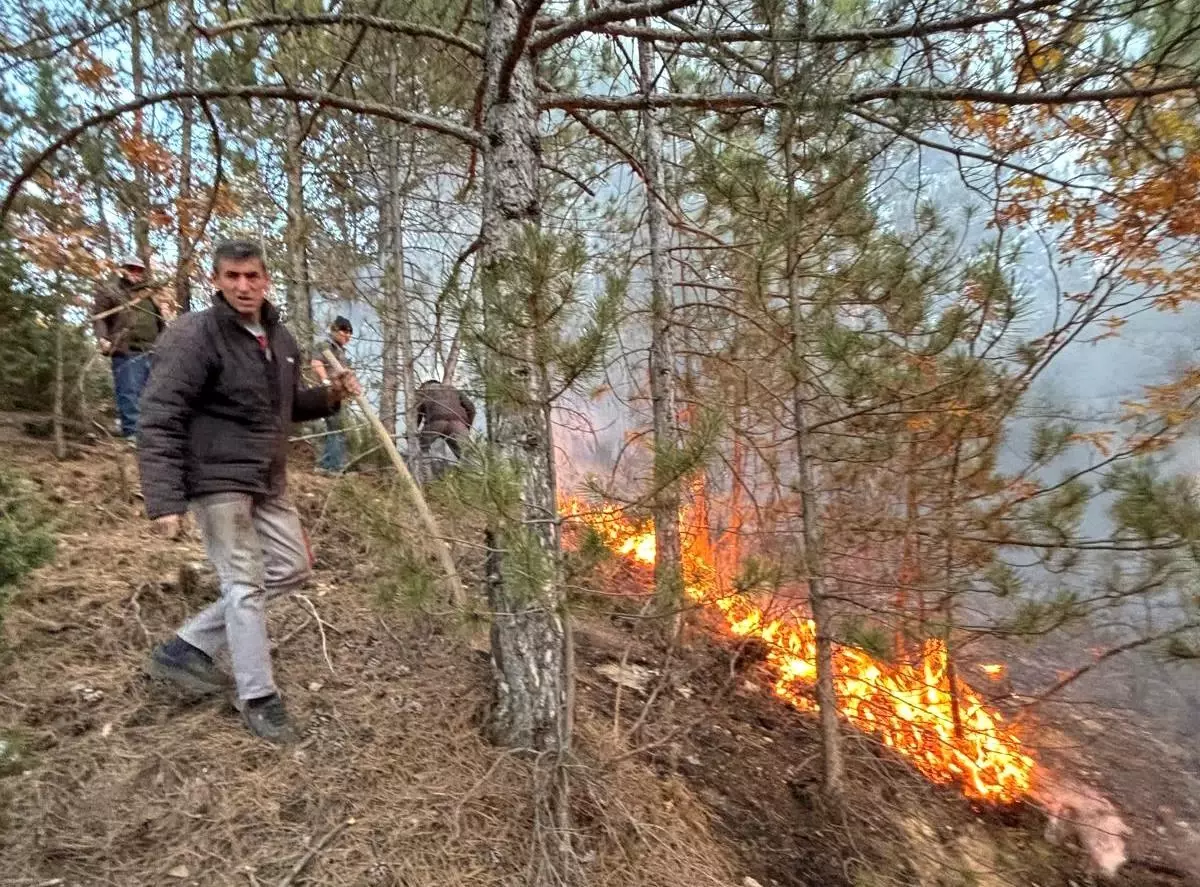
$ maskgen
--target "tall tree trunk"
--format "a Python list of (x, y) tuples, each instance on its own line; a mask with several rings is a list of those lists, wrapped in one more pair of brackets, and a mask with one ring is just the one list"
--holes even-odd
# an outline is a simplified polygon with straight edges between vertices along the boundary
[(308, 284), (307, 240), (303, 187), (303, 133), (298, 109), (290, 109), (287, 124), (287, 139), (284, 162), (287, 181), (287, 203), (285, 241), (288, 263), (287, 299), (288, 315), (296, 335), (306, 348), (311, 347), (314, 337), (311, 297)]
[[(392, 242), (396, 232), (390, 221), (393, 213), (394, 189), (392, 171), (388, 168), (384, 193), (380, 195), (379, 208), (380, 225), (379, 230), (380, 251), (379, 258), (383, 273), (381, 281), (382, 298), (378, 303), (381, 337), (381, 377), (379, 417), (390, 437), (395, 438), (400, 390), (400, 367), (399, 338), (394, 310), (396, 283), (395, 256)], [(420, 483), (421, 478), (412, 461), (412, 453), (408, 453), (409, 465), (416, 481)]]
[[(418, 484), (423, 480), (424, 474), (421, 470), (415, 412), (416, 389), (412, 334), (405, 287), (404, 198), (408, 175), (401, 176), (402, 132), (398, 124), (392, 127), (388, 148), (387, 177), (387, 218), (390, 231), (387, 284), (385, 296), (384, 355), (384, 393), (381, 397), (381, 407), (385, 402), (390, 409), (390, 420), (384, 420), (390, 434), (395, 437), (398, 394), (402, 389), (404, 406), (406, 450)], [(389, 68), (389, 81), (393, 102), (397, 102), (398, 60), (393, 53)]]
[[(655, 456), (654, 476), (655, 496), (652, 509), (655, 531), (655, 592), (663, 612), (681, 613), (683, 584), (679, 521), (680, 491), (678, 456), (679, 440), (672, 331), (673, 297), (666, 252), (668, 235), (665, 216), (661, 202), (665, 196), (661, 162), (663, 148), (661, 132), (654, 112), (648, 108), (641, 112), (647, 219), (650, 255), (651, 309), (651, 339), (649, 369)], [(654, 50), (651, 41), (638, 39), (639, 88), (648, 98), (654, 90)]]
[(541, 219), (538, 179), (540, 152), (533, 62), (527, 52), (512, 52), (521, 27), (523, 7), (515, 0), (491, 0), (485, 45), (484, 128), (481, 249), (484, 320), (488, 340), (504, 346), (487, 355), (488, 437), (493, 449), (517, 479), (516, 501), (503, 503), (488, 529), (491, 546), (487, 575), (495, 688), (489, 733), (499, 745), (540, 750), (564, 750), (569, 744), (564, 656), (565, 636), (551, 430), (541, 395), (546, 383), (545, 367), (539, 366), (533, 345), (534, 325), (544, 312), (525, 276), (514, 272), (513, 261), (523, 249), (523, 240), (537, 232)]
[(797, 482), (801, 499), (803, 556), (815, 633), (817, 681), (816, 689), (822, 745), (824, 788), (827, 795), (836, 801), (842, 797), (844, 786), (844, 765), (834, 677), (832, 640), (830, 633), (832, 620), (826, 593), (820, 510), (811, 462), (811, 448), (806, 400), (809, 389), (804, 337), (807, 324), (797, 285), (797, 240), (801, 223), (796, 204), (792, 135), (789, 120), (783, 144), (787, 192), (787, 212), (786, 283), (791, 325), (791, 358), (793, 378), (792, 396)]
[(944, 616), (943, 637), (947, 660), (946, 674), (951, 707), (952, 724), (955, 736), (960, 739), (964, 736), (957, 684), (957, 678), (952, 641), (956, 616), (954, 602), (954, 564), (957, 533), (955, 518), (957, 503), (957, 486), (960, 473), (963, 430), (960, 426), (956, 431), (952, 460), (946, 495), (946, 512), (944, 517), (943, 530), (945, 549), (945, 560), (943, 574), (943, 593), (941, 607)]
[[(191, 304), (190, 284), (193, 260), (193, 240), (195, 233), (192, 229), (192, 143), (195, 108), (192, 100), (183, 100), (181, 104), (181, 134), (179, 188), (177, 216), (177, 264), (175, 282), (175, 300), (178, 313), (190, 312)], [(193, 0), (183, 0), (181, 7), (183, 14), (182, 60), (184, 89), (192, 88), (195, 78), (195, 57), (194, 36), (189, 23), (194, 17)]]
[[(145, 168), (142, 163), (133, 162), (134, 184), (133, 228), (135, 253), (149, 269), (151, 256), (149, 232), (149, 192)], [(142, 54), (142, 36), (141, 13), (133, 12), (131, 19), (131, 61), (133, 93), (136, 98), (144, 95), (144, 72)], [(142, 110), (137, 110), (134, 115), (133, 127), (135, 140), (140, 142), (144, 134), (144, 122)]]
[[(391, 310), (396, 277), (395, 256), (390, 243), (396, 232), (390, 224), (392, 196), (395, 192), (390, 167), (387, 171), (383, 191), (379, 196), (379, 265), (383, 270), (383, 275), (378, 284), (383, 297), (375, 303), (379, 314), (380, 364), (379, 389), (379, 419), (392, 439), (396, 439), (396, 421), (397, 405), (400, 401), (400, 338), (396, 331), (396, 319)], [(414, 479), (420, 483), (419, 473), (413, 472)], [(413, 469), (413, 462), (409, 461), (409, 468)]]
[(60, 460), (65, 459), (67, 454), (64, 430), (65, 387), (64, 352), (64, 332), (63, 301), (60, 278), (56, 273), (54, 329), (54, 368), (52, 424), (56, 458)]
[(916, 477), (917, 467), (917, 450), (914, 433), (910, 431), (906, 444), (906, 455), (907, 469), (905, 473), (905, 530), (900, 565), (897, 573), (894, 603), (896, 614), (896, 627), (894, 643), (894, 654), (898, 659), (906, 660), (909, 650), (909, 639), (912, 633), (909, 618), (909, 592), (915, 590), (919, 596), (920, 574), (920, 551), (917, 533), (918, 511)]

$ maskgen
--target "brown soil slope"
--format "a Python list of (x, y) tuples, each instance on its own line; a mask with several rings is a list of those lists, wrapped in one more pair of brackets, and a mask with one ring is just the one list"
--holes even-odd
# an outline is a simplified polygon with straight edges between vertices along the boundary
[[(151, 535), (129, 488), (134, 466), (130, 453), (105, 444), (80, 445), (73, 459), (56, 464), (45, 443), (3, 432), (4, 459), (33, 478), (60, 516), (58, 558), (33, 576), (11, 603), (0, 648), (0, 737), (18, 756), (0, 771), (0, 885), (251, 885), (294, 883), (333, 885), (512, 885), (527, 884), (534, 819), (531, 763), (486, 745), (478, 730), (488, 699), (488, 664), (434, 619), (381, 603), (371, 589), (374, 569), (328, 504), (333, 482), (297, 473), (294, 491), (313, 533), (319, 569), (303, 600), (279, 601), (271, 614), (279, 681), (305, 735), (298, 747), (278, 751), (249, 737), (223, 701), (187, 702), (140, 677), (139, 665), (151, 645), (203, 602), (206, 590), (178, 583), (179, 566), (202, 558), (197, 540), (169, 544)], [(852, 788), (847, 808), (835, 814), (822, 806), (816, 788), (818, 751), (810, 723), (757, 690), (755, 667), (718, 643), (699, 643), (676, 663), (658, 692), (616, 691), (595, 668), (620, 659), (658, 669), (661, 656), (611, 616), (592, 613), (580, 621), (577, 748), (570, 770), (582, 883), (593, 885), (868, 885), (1069, 884), (1075, 862), (1040, 842), (1036, 815), (976, 810), (952, 791), (935, 789), (867, 740), (851, 741)], [(1172, 883), (1134, 872), (1124, 883)]]

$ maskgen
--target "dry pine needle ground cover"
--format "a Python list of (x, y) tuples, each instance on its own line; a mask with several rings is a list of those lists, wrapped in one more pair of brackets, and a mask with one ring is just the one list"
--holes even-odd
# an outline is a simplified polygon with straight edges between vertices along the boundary
[[(6, 460), (33, 478), (60, 518), (59, 552), (14, 596), (5, 625), (0, 663), (0, 730), (10, 754), (0, 778), (0, 885), (77, 885), (517, 885), (527, 883), (534, 818), (531, 764), (484, 743), (479, 730), (488, 700), (488, 663), (438, 620), (382, 603), (372, 589), (372, 564), (354, 550), (355, 533), (329, 507), (332, 482), (296, 472), (293, 492), (313, 532), (319, 567), (303, 601), (279, 600), (270, 615), (279, 682), (305, 737), (298, 747), (279, 751), (248, 736), (224, 700), (188, 701), (140, 677), (139, 665), (151, 646), (206, 600), (207, 588), (178, 580), (180, 566), (203, 558), (197, 539), (172, 544), (153, 537), (129, 491), (134, 473), (131, 455), (108, 445), (79, 445), (73, 460), (55, 463), (46, 444), (2, 430)], [(570, 772), (581, 876), (588, 885), (687, 887), (760, 885), (1069, 884), (1073, 862), (1039, 842), (1031, 817), (975, 810), (948, 790), (935, 789), (865, 740), (850, 741), (853, 781), (848, 808), (834, 816), (816, 793), (817, 748), (811, 724), (754, 689), (754, 663), (717, 643), (701, 643), (681, 657), (655, 697), (627, 690), (621, 699), (596, 669), (619, 658), (657, 668), (662, 654), (619, 619), (591, 612), (580, 619), (576, 749)]]

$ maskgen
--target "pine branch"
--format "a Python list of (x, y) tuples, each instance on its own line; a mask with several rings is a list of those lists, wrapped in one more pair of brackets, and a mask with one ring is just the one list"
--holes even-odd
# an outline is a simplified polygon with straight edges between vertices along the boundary
[(343, 25), (360, 26), (385, 32), (420, 38), (433, 39), (481, 57), (482, 47), (448, 31), (411, 22), (391, 19), (379, 16), (350, 13), (326, 13), (310, 15), (290, 14), (275, 14), (235, 19), (213, 27), (207, 27), (197, 23), (193, 23), (196, 30), (207, 39), (214, 39), (234, 31), (273, 28), (335, 26)]
[(1023, 15), (1061, 5), (1061, 0), (1033, 0), (996, 11), (927, 22), (920, 21), (882, 27), (811, 33), (803, 31), (773, 31), (761, 28), (723, 29), (704, 30), (700, 25), (681, 21), (677, 17), (667, 16), (668, 20), (681, 26), (680, 30), (612, 23), (585, 29), (609, 35), (647, 39), (670, 44), (749, 42), (824, 45), (843, 43), (877, 43), (931, 36), (936, 34), (966, 31), (979, 26), (1016, 19)]
[(1068, 181), (994, 155), (959, 146), (937, 142), (912, 132), (897, 124), (893, 123), (864, 110), (855, 108), (848, 112), (863, 120), (886, 129), (906, 140), (918, 145), (962, 158), (977, 160), (1032, 177), (1063, 188), (1094, 191), (1116, 200), (1117, 196), (1114, 192), (1100, 186)]
[(662, 92), (649, 95), (638, 94), (607, 96), (583, 94), (579, 95), (552, 93), (542, 96), (539, 105), (540, 109), (614, 111), (637, 111), (658, 108), (689, 108), (718, 111), (738, 111), (759, 108), (776, 108), (784, 106), (784, 102), (749, 93), (729, 93), (708, 95), (696, 93), (683, 94)]
[[(852, 92), (839, 102), (845, 106), (884, 100), (899, 101), (917, 99), (940, 102), (969, 102), (1010, 106), (1065, 105), (1148, 98), (1182, 92), (1200, 92), (1200, 78), (1149, 84), (1139, 87), (1116, 87), (1107, 89), (1018, 92), (969, 88), (950, 88), (899, 86), (883, 87)], [(632, 94), (609, 96), (588, 94), (576, 95), (553, 93), (543, 96), (539, 105), (542, 110), (556, 109), (561, 110), (632, 111), (656, 108), (678, 108), (730, 112), (758, 109), (779, 109), (789, 106), (788, 102), (751, 93), (742, 92), (713, 94), (681, 93)]]
[(1063, 677), (1024, 707), (1024, 711), (1028, 711), (1043, 704), (1060, 693), (1072, 684), (1110, 659), (1127, 652), (1165, 640), (1173, 639), (1186, 632), (1200, 628), (1200, 622), (1190, 621), (1159, 633), (1125, 642), (1097, 655), (1093, 661), (1075, 669)]
[(63, 132), (40, 152), (27, 162), (8, 188), (0, 208), (0, 228), (4, 224), (24, 184), (32, 178), (42, 166), (64, 148), (69, 146), (90, 129), (109, 123), (122, 116), (152, 106), (188, 99), (200, 101), (236, 98), (247, 99), (266, 99), (310, 103), (392, 120), (422, 129), (451, 136), (468, 145), (479, 148), (483, 143), (480, 134), (475, 130), (431, 116), (406, 111), (379, 103), (363, 101), (294, 87), (273, 85), (261, 86), (253, 85), (206, 88), (183, 88), (138, 98), (95, 114)]
[(530, 51), (536, 53), (568, 38), (601, 28), (608, 24), (630, 19), (656, 16), (694, 4), (697, 0), (645, 0), (645, 2), (611, 5), (600, 8), (577, 18), (565, 20), (544, 20), (537, 23), (538, 30), (545, 30), (544, 34), (530, 44)]
[(1132, 86), (1085, 90), (1079, 89), (1039, 92), (1012, 92), (980, 89), (897, 86), (863, 90), (851, 93), (844, 100), (845, 105), (885, 100), (924, 99), (945, 102), (970, 102), (1010, 106), (1083, 104), (1119, 100), (1149, 98), (1182, 92), (1200, 91), (1200, 78), (1147, 84), (1143, 86)]
[(13, 46), (4, 46), (2, 51), (13, 59), (0, 68), (0, 74), (6, 73), (26, 62), (48, 60), (64, 52), (69, 51), (102, 33), (109, 28), (143, 12), (151, 10), (163, 5), (168, 0), (145, 0), (147, 1), (115, 14), (72, 37), (70, 41), (58, 47), (51, 47), (26, 55), (21, 54), (40, 43), (54, 40), (72, 33), (68, 26), (53, 33), (40, 35)]

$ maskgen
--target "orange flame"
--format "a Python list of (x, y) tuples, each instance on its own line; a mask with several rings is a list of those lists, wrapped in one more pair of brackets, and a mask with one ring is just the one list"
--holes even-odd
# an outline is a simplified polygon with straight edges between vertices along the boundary
[[(835, 644), (833, 654), (834, 679), (839, 711), (856, 728), (877, 735), (935, 783), (958, 783), (969, 797), (996, 802), (1013, 802), (1031, 791), (1035, 762), (1016, 735), (970, 686), (960, 680), (955, 683), (960, 730), (956, 731), (947, 650), (941, 640), (926, 640), (918, 664), (894, 664), (878, 661), (861, 649)], [(746, 595), (720, 592), (702, 513), (702, 496), (696, 506), (684, 509), (682, 538), (686, 594), (690, 599), (723, 616), (724, 628), (735, 637), (759, 637), (768, 647), (767, 661), (777, 674), (773, 692), (800, 710), (816, 711), (816, 704), (805, 691), (816, 681), (816, 643), (814, 622), (794, 612), (772, 619)], [(563, 516), (579, 521), (595, 531), (612, 550), (637, 563), (654, 564), (654, 528), (627, 520), (621, 509), (608, 504), (592, 510), (576, 499), (563, 500)], [(1000, 674), (1004, 666), (983, 666), (987, 674)]]

